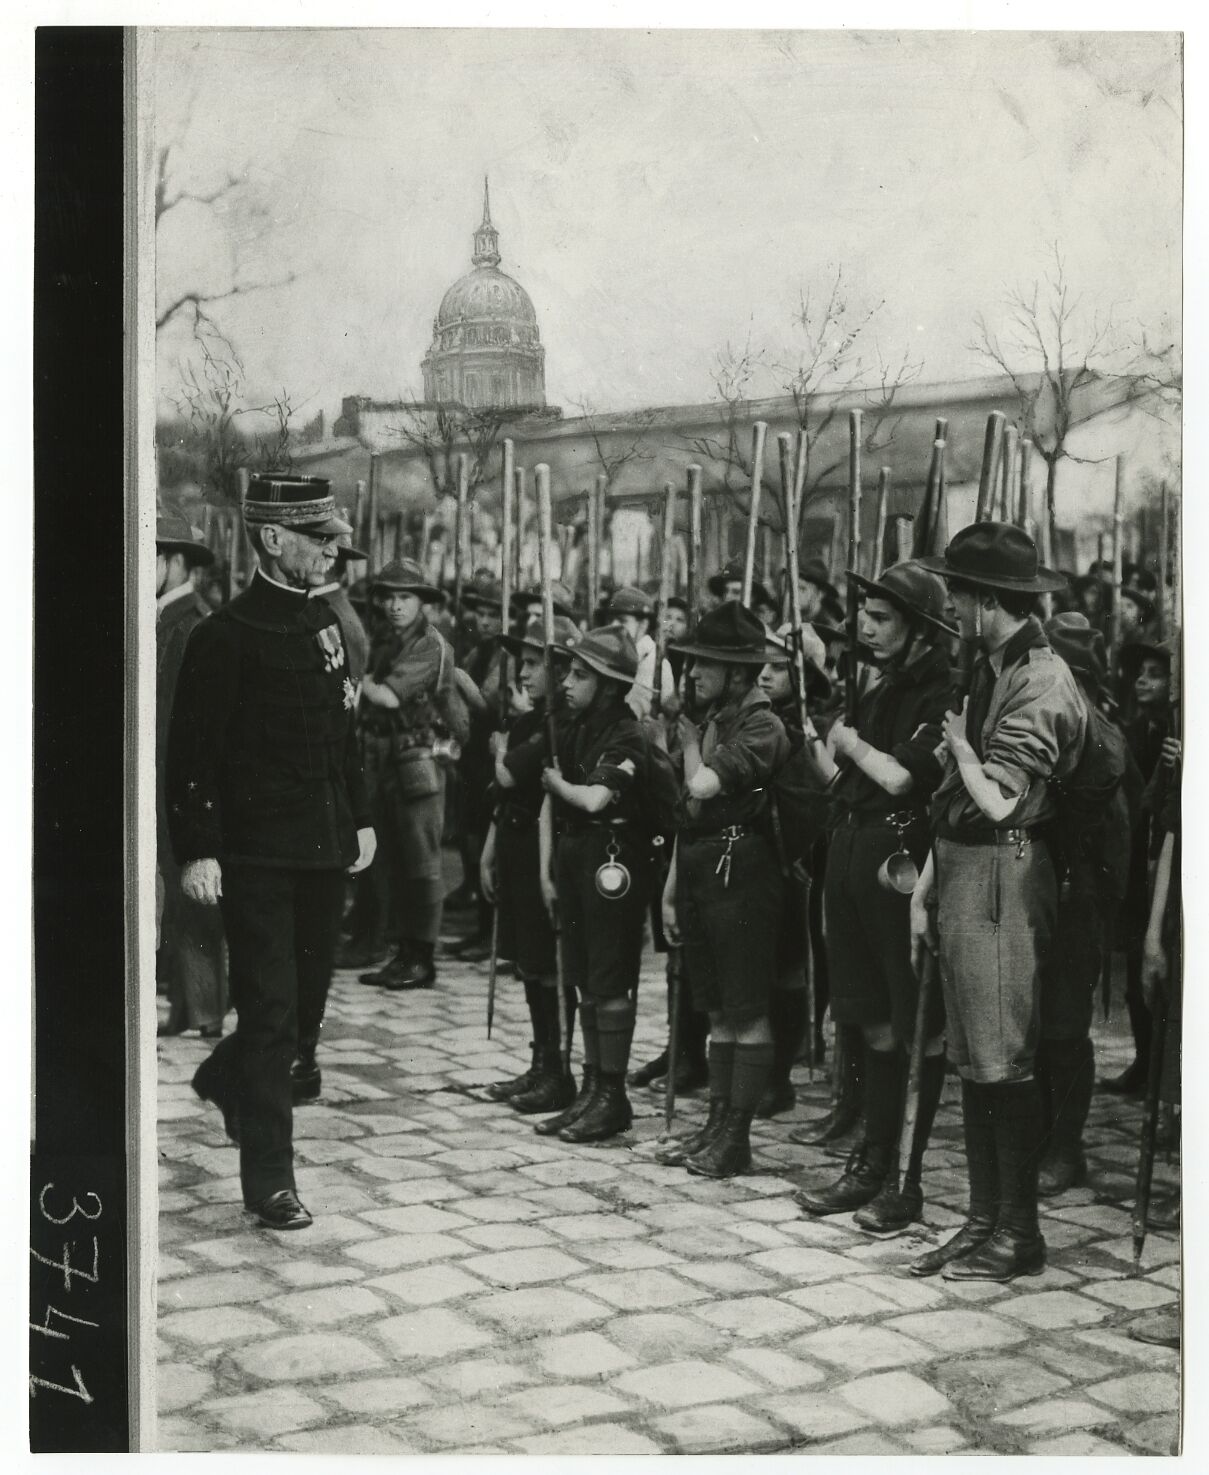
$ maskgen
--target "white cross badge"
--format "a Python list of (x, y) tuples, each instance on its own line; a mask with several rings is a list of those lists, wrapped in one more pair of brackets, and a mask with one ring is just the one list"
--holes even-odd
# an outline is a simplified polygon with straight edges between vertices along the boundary
[(350, 678), (346, 677), (343, 682), (343, 704), (346, 710), (352, 710), (355, 704), (356, 698), (356, 688), (353, 682)]

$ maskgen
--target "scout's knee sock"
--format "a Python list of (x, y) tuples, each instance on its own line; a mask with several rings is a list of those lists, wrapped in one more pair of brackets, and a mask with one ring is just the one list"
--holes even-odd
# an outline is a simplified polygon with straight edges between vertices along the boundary
[(999, 1179), (993, 1109), (985, 1088), (963, 1078), (962, 1083), (962, 1116), (969, 1188), (969, 1203), (965, 1224), (948, 1240), (909, 1265), (910, 1274), (929, 1277), (939, 1272), (952, 1262), (968, 1255), (989, 1240), (995, 1228), (999, 1210)]
[(923, 1200), (921, 1180), (923, 1159), (944, 1082), (945, 1064), (943, 1055), (923, 1056), (913, 1134), (906, 1172), (901, 1181), (898, 1168), (902, 1123), (905, 1118), (906, 1094), (909, 1082), (909, 1058), (900, 1052), (900, 1119), (890, 1151), (890, 1163), (885, 1173), (881, 1189), (870, 1203), (857, 1211), (854, 1217), (857, 1224), (870, 1232), (886, 1234), (901, 1231), (921, 1217)]
[[(668, 1068), (669, 1052), (666, 1046), (662, 1052), (628, 1076), (628, 1084), (638, 1087), (648, 1086), (665, 1075)], [(675, 970), (678, 965), (678, 950), (667, 952), (666, 971), (668, 1037), (670, 1041), (675, 983)], [(689, 1002), (686, 996), (687, 991), (682, 981), (682, 1018), (685, 1007)]]
[(774, 1060), (774, 1045), (770, 1042), (755, 1044), (738, 1044), (734, 1046), (734, 1060), (730, 1086), (730, 1105), (733, 1110), (750, 1114), (754, 1114), (768, 1083)]
[[(682, 1165), (689, 1157), (705, 1148), (721, 1128), (729, 1106), (737, 1046), (732, 1040), (721, 1041), (711, 1036), (708, 1048), (708, 1069), (710, 1098), (708, 1116), (698, 1129), (683, 1136), (656, 1152), (657, 1160), (668, 1165)], [(708, 1028), (708, 1016), (694, 1016), (704, 1019)]]
[(595, 1090), (584, 1111), (558, 1133), (563, 1141), (582, 1142), (603, 1140), (629, 1128), (632, 1121), (632, 1111), (625, 1090), (625, 1073), (628, 1062), (636, 1015), (636, 1002), (629, 997), (596, 1004), (594, 1012), (599, 1066)]
[(943, 1053), (936, 1055), (925, 1055), (922, 1062), (919, 1098), (914, 1135), (910, 1154), (907, 1178), (909, 1182), (916, 1184), (921, 1183), (923, 1161), (943, 1090), (946, 1071), (945, 1057)]
[(1039, 1196), (1054, 1196), (1082, 1183), (1087, 1176), (1082, 1136), (1090, 1106), (1094, 1083), (1094, 1049), (1090, 1038), (1044, 1041), (1039, 1051), (1039, 1061), (1045, 1061), (1041, 1079), (1044, 1112), (1048, 1133), (1039, 1173)]
[(708, 1047), (709, 1086), (711, 1106), (717, 1101), (724, 1109), (730, 1102), (737, 1047), (733, 1041), (722, 1041), (711, 1037)]
[(545, 1136), (558, 1134), (587, 1110), (595, 1095), (600, 1062), (596, 1004), (585, 996), (580, 999), (578, 1009), (583, 1049), (583, 1078), (578, 1092), (573, 1102), (557, 1115), (537, 1124), (534, 1129), (537, 1134)]
[(532, 1029), (530, 1066), (521, 1075), (489, 1085), (485, 1093), (489, 1099), (500, 1101), (508, 1100), (523, 1093), (533, 1084), (537, 1072), (542, 1039), (541, 987), (540, 981), (526, 976), (521, 980)]
[(773, 1044), (768, 1042), (735, 1045), (730, 1084), (730, 1103), (714, 1133), (702, 1147), (686, 1158), (686, 1165), (691, 1173), (712, 1178), (728, 1178), (746, 1170), (751, 1165), (750, 1125), (756, 1109), (767, 1086), (773, 1062)]
[(807, 1024), (807, 995), (803, 989), (774, 991), (770, 1012), (770, 1021), (773, 1038), (773, 1055), (769, 1083), (758, 1109), (760, 1117), (770, 1117), (791, 1109), (796, 1102), (791, 1076), (792, 1068), (800, 1049)]
[[(521, 1114), (538, 1114), (561, 1110), (570, 1106), (576, 1098), (575, 1084), (564, 1066), (563, 1054), (564, 1036), (559, 1016), (557, 979), (551, 978), (539, 981), (535, 989), (537, 1016), (535, 1023), (536, 1050), (533, 1080), (526, 1090), (510, 1098), (509, 1104)], [(572, 1011), (569, 1022), (575, 1019)]]
[(865, 1130), (863, 1140), (848, 1156), (843, 1173), (833, 1184), (818, 1189), (808, 1188), (795, 1194), (795, 1201), (811, 1215), (826, 1215), (852, 1211), (870, 1204), (882, 1190), (893, 1158), (901, 1112), (901, 1053), (896, 1049), (881, 1051), (868, 1046), (862, 1039), (865, 1087)]

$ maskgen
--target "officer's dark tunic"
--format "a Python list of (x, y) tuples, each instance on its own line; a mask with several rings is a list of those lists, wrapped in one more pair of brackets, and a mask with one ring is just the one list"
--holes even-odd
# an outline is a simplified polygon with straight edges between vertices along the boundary
[(290, 1071), (300, 1032), (317, 1034), (324, 1009), (344, 891), (344, 870), (358, 855), (357, 830), (370, 824), (352, 722), (353, 689), (338, 621), (325, 602), (277, 584), (258, 571), (247, 591), (199, 625), (187, 645), (168, 736), (166, 781), (172, 841), (178, 863), (216, 857), (222, 868), (222, 913), (228, 941), (232, 998), (238, 1015), (237, 1031), (219, 1044), (196, 1081), (213, 1100), (237, 1104), (241, 1125), (241, 1178), (246, 1203), (294, 1186)]
[[(503, 764), (517, 786), (498, 789), (495, 810), (500, 956), (515, 960), (518, 977), (532, 979), (551, 976), (556, 970), (556, 942), (540, 888), (539, 816), (545, 794), (540, 775), (547, 764), (546, 710), (544, 700), (516, 718), (509, 730)], [(558, 714), (559, 726), (565, 725), (565, 714)]]
[[(950, 684), (949, 658), (940, 646), (929, 646), (902, 667), (890, 667), (859, 701), (855, 731), (871, 747), (890, 756), (913, 777), (912, 789), (904, 796), (893, 797), (854, 763), (844, 758), (834, 788), (823, 906), (831, 980), (833, 1017), (840, 1023), (867, 1025), (891, 1023), (896, 1037), (905, 1042), (913, 1036), (918, 987), (910, 962), (909, 896), (888, 891), (878, 884), (878, 870), (888, 857), (902, 846), (922, 870), (928, 847), (927, 806), (943, 774), (937, 754)], [(939, 990), (931, 991), (927, 1034), (933, 1038), (944, 1024), (943, 1004)]]
[[(636, 990), (642, 950), (644, 917), (652, 886), (653, 869), (648, 825), (644, 824), (643, 803), (650, 790), (647, 780), (647, 740), (618, 686), (619, 698), (593, 707), (568, 721), (559, 738), (559, 766), (564, 779), (575, 785), (608, 787), (615, 797), (602, 813), (593, 816), (556, 798), (554, 805), (557, 839), (556, 876), (563, 949), (564, 981), (594, 1002), (622, 999)], [(596, 872), (612, 853), (631, 871), (632, 884), (624, 897), (604, 898), (595, 887)]]
[(677, 919), (682, 941), (683, 962), (696, 1010), (722, 1016), (728, 1025), (741, 1026), (767, 1015), (777, 972), (777, 942), (782, 920), (784, 881), (769, 819), (767, 785), (788, 755), (789, 745), (783, 726), (773, 714), (767, 694), (754, 686), (739, 702), (710, 710), (702, 741), (702, 762), (720, 776), (721, 794), (709, 800), (685, 799), (677, 843)]

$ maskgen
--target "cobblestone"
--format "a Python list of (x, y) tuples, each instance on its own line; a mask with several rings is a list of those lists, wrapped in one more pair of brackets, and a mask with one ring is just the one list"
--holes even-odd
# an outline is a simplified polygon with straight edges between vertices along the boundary
[[(837, 1453), (1093, 1455), (1170, 1452), (1177, 1433), (1179, 1355), (1130, 1340), (1124, 1327), (1138, 1312), (1180, 1306), (1179, 1240), (1152, 1235), (1140, 1278), (1130, 1275), (1129, 1170), (1137, 1137), (1138, 1103), (1097, 1097), (1090, 1132), (1091, 1184), (1042, 1206), (1051, 1264), (1043, 1276), (1008, 1285), (914, 1280), (904, 1268), (965, 1215), (958, 1094), (948, 1087), (928, 1160), (927, 1224), (888, 1241), (869, 1240), (847, 1215), (816, 1221), (797, 1211), (788, 1175), (833, 1176), (835, 1163), (786, 1142), (785, 1127), (826, 1109), (829, 1082), (800, 1079), (793, 1117), (755, 1126), (757, 1172), (719, 1183), (655, 1164), (650, 1150), (663, 1125), (658, 1097), (635, 1091), (636, 1128), (619, 1141), (588, 1149), (539, 1138), (505, 1106), (479, 1098), (475, 1082), (507, 1076), (528, 1054), (520, 991), (501, 986), (493, 1043), (482, 1039), (484, 972), (443, 965), (438, 989), (400, 1002), (336, 978), (323, 1040), (324, 1098), (298, 1111), (299, 1191), (317, 1219), (304, 1235), (278, 1236), (256, 1228), (241, 1206), (236, 1153), (225, 1141), (217, 1114), (195, 1099), (187, 1083), (204, 1051), (188, 1037), (162, 1040), (161, 1186), (159, 1444), (162, 1449), (485, 1455)], [(657, 965), (648, 957), (641, 996), (637, 1057), (655, 1053), (665, 1028)], [(701, 1097), (684, 1102), (682, 1122), (701, 1120)]]

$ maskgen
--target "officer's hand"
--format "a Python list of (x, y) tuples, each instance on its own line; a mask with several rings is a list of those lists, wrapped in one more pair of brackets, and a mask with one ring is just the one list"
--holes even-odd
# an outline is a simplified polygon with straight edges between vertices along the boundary
[(552, 879), (548, 874), (542, 873), (540, 880), (543, 900), (552, 925), (557, 925), (557, 905), (558, 901), (556, 888)]
[(1179, 763), (1182, 756), (1182, 745), (1179, 739), (1173, 737), (1169, 737), (1163, 740), (1162, 749), (1162, 759), (1167, 769), (1174, 769)]
[(674, 891), (670, 888), (665, 888), (662, 897), (662, 904), (661, 908), (663, 929), (667, 940), (672, 946), (679, 945), (681, 940), (675, 903)]
[(223, 893), (220, 862), (214, 858), (205, 858), (187, 862), (181, 871), (181, 888), (184, 895), (194, 902), (204, 905), (216, 905)]
[(359, 851), (357, 860), (346, 868), (348, 874), (355, 875), (369, 867), (373, 860), (376, 852), (376, 834), (372, 827), (358, 828), (357, 835)]
[(1165, 981), (1167, 974), (1167, 958), (1160, 940), (1147, 935), (1144, 942), (1142, 965), (1142, 988), (1144, 1001), (1148, 1009), (1153, 1009), (1159, 985)]

